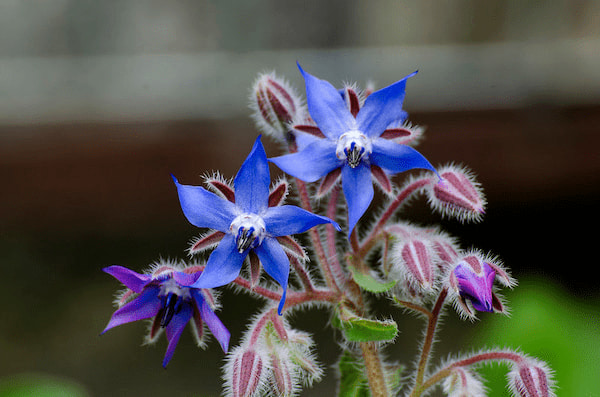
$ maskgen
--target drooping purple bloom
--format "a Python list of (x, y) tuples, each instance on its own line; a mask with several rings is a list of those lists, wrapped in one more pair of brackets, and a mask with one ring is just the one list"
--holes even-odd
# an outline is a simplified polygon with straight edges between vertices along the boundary
[(269, 191), (270, 177), (267, 158), (259, 135), (249, 155), (242, 165), (234, 180), (235, 197), (231, 201), (215, 194), (199, 186), (182, 185), (173, 177), (177, 188), (182, 209), (189, 222), (198, 227), (213, 229), (223, 233), (223, 237), (208, 259), (205, 270), (193, 285), (197, 288), (213, 288), (230, 283), (238, 276), (245, 258), (252, 250), (260, 260), (265, 271), (282, 286), (283, 292), (279, 306), (280, 315), (285, 301), (290, 266), (289, 259), (276, 238), (301, 233), (319, 224), (330, 223), (340, 230), (339, 226), (328, 218), (313, 214), (296, 206), (286, 205), (269, 207)]
[(496, 274), (495, 270), (488, 264), (484, 262), (467, 261), (471, 258), (465, 258), (465, 260), (455, 267), (453, 272), (458, 282), (458, 288), (462, 297), (471, 301), (474, 309), (478, 311), (493, 312), (493, 308), (492, 289)]
[[(199, 342), (202, 338), (204, 322), (220, 344), (224, 352), (227, 352), (230, 338), (230, 334), (214, 312), (211, 306), (212, 297), (208, 292), (192, 286), (198, 277), (198, 273), (190, 274), (170, 266), (166, 265), (157, 267), (151, 274), (140, 274), (124, 267), (118, 266), (110, 266), (102, 270), (111, 275), (121, 282), (129, 289), (119, 303), (119, 308), (112, 316), (102, 334), (112, 328), (123, 324), (145, 319), (154, 318), (150, 331), (149, 339), (154, 340), (162, 328), (165, 330), (168, 341), (168, 347), (162, 364), (165, 368), (172, 357), (181, 334), (188, 322), (193, 321), (193, 329)], [(135, 295), (132, 300), (126, 300)]]
[(382, 173), (391, 175), (412, 169), (421, 168), (435, 171), (434, 167), (421, 154), (411, 147), (397, 143), (381, 135), (386, 129), (405, 119), (407, 114), (402, 110), (402, 104), (405, 94), (406, 79), (413, 76), (416, 72), (389, 86), (370, 94), (360, 109), (358, 99), (349, 109), (339, 91), (328, 82), (317, 78), (304, 71), (298, 63), (300, 71), (305, 79), (307, 104), (310, 115), (318, 127), (316, 136), (304, 136), (301, 143), (300, 151), (269, 159), (285, 172), (306, 182), (314, 182), (325, 176), (334, 175), (332, 179), (341, 174), (342, 185), (348, 208), (349, 235), (370, 204), (374, 195), (371, 177), (388, 179)]

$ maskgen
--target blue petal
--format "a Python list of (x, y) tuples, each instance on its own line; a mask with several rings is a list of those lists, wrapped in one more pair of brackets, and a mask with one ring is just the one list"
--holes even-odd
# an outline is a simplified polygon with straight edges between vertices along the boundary
[(289, 260), (285, 252), (276, 239), (267, 236), (263, 241), (263, 243), (254, 250), (260, 260), (265, 271), (283, 287), (283, 293), (278, 308), (278, 313), (281, 315), (282, 310), (285, 303), (289, 272)]
[(341, 230), (338, 224), (329, 218), (311, 213), (299, 207), (290, 205), (283, 205), (285, 206), (270, 207), (263, 217), (266, 225), (266, 230), (269, 235), (276, 237), (281, 236), (285, 236), (304, 232), (309, 229), (319, 224), (330, 223), (334, 225), (338, 231)]
[(311, 144), (317, 141), (319, 141), (323, 139), (323, 138), (307, 133), (300, 131), (295, 131), (294, 133), (296, 142), (298, 149), (299, 152), (303, 150)]
[(337, 158), (335, 153), (336, 147), (336, 143), (327, 139), (321, 139), (310, 144), (302, 151), (269, 159), (273, 163), (286, 173), (307, 182), (314, 182), (327, 174), (336, 168), (340, 167), (343, 162)]
[(416, 150), (409, 146), (400, 144), (386, 139), (374, 139), (372, 142), (373, 151), (369, 156), (370, 162), (380, 167), (390, 174), (394, 174), (416, 168), (427, 169), (437, 173), (434, 167), (430, 164), (428, 160)]
[(213, 229), (224, 232), (228, 231), (231, 223), (236, 216), (238, 210), (234, 204), (199, 186), (181, 185), (173, 175), (172, 176), (177, 189), (182, 210), (189, 222), (198, 227), (204, 227)]
[(191, 291), (193, 296), (198, 310), (202, 319), (207, 325), (213, 335), (218, 341), (225, 353), (226, 351), (227, 353), (230, 339), (230, 333), (210, 307), (199, 290), (195, 289)]
[(232, 234), (226, 234), (217, 247), (210, 256), (204, 270), (198, 279), (191, 287), (196, 288), (212, 288), (221, 286), (229, 283), (238, 277), (244, 260), (247, 255), (247, 251), (240, 254), (237, 249), (235, 238)]
[(161, 300), (158, 298), (159, 288), (155, 286), (151, 286), (142, 291), (137, 297), (120, 308), (114, 313), (106, 327), (102, 332), (102, 334), (114, 327), (127, 323), (149, 318), (156, 316), (161, 307)]
[(136, 293), (140, 293), (142, 290), (148, 283), (152, 278), (148, 275), (143, 275), (121, 266), (115, 265), (101, 269), (106, 273), (114, 277), (131, 290)]
[(169, 343), (168, 344), (167, 350), (162, 363), (163, 367), (166, 367), (169, 361), (171, 360), (180, 337), (183, 330), (193, 315), (193, 308), (188, 304), (183, 304), (180, 312), (175, 315), (166, 327), (166, 335)]
[(307, 104), (309, 112), (312, 118), (320, 128), (324, 135), (331, 139), (336, 139), (345, 132), (355, 129), (356, 123), (354, 118), (348, 109), (339, 91), (328, 82), (317, 78), (304, 71), (298, 63), (298, 67), (303, 76), (305, 81)]
[(259, 136), (256, 140), (250, 153), (242, 165), (235, 178), (234, 183), (236, 203), (245, 213), (252, 213), (257, 214), (267, 208), (268, 203), (270, 176), (266, 154)]
[(349, 229), (348, 236), (351, 234), (356, 224), (369, 207), (374, 195), (374, 190), (372, 184), (370, 167), (362, 161), (355, 169), (348, 166), (342, 167), (342, 185), (348, 208), (348, 225)]
[(363, 106), (357, 115), (356, 120), (358, 124), (358, 129), (364, 134), (369, 137), (378, 137), (389, 125), (405, 116), (405, 112), (401, 109), (405, 94), (406, 79), (415, 75), (418, 72), (414, 72), (401, 80), (389, 86), (379, 90), (368, 96)]

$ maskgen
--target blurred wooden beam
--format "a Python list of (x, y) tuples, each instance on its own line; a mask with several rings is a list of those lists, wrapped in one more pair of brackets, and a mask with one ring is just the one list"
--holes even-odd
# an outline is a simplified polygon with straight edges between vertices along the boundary
[(295, 66), (298, 59), (309, 71), (338, 85), (345, 81), (357, 81), (362, 84), (372, 78), (380, 86), (388, 85), (418, 68), (421, 73), (410, 81), (406, 104), (408, 111), (436, 111), (511, 108), (541, 104), (572, 106), (600, 103), (600, 38), (580, 38), (548, 41), (501, 42), (480, 44), (395, 47), (342, 48), (331, 50), (294, 50), (249, 52), (245, 53), (219, 52), (57, 57), (0, 58), (0, 124), (27, 124), (82, 121), (121, 121), (193, 119), (220, 119), (243, 116), (248, 113), (248, 95), (253, 80), (259, 72), (274, 69), (301, 88), (302, 82)]

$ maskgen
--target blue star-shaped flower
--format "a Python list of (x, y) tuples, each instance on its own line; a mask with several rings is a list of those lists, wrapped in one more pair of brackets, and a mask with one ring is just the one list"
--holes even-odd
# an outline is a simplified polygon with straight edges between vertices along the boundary
[[(202, 290), (192, 286), (198, 277), (198, 273), (190, 274), (170, 266), (159, 266), (149, 274), (140, 274), (124, 267), (118, 266), (109, 266), (103, 270), (123, 283), (129, 290), (121, 300), (120, 307), (112, 316), (103, 333), (114, 327), (127, 323), (154, 317), (153, 323), (150, 329), (149, 340), (154, 340), (161, 329), (165, 329), (169, 344), (163, 362), (165, 368), (172, 357), (181, 334), (187, 323), (192, 319), (197, 340), (201, 341), (203, 333), (203, 326), (205, 322), (223, 349), (227, 353), (230, 337), (230, 333), (215, 314)], [(137, 294), (134, 299), (126, 303), (126, 298), (133, 294)]]
[(330, 223), (340, 230), (339, 226), (328, 218), (314, 214), (295, 206), (287, 205), (268, 207), (270, 177), (267, 158), (259, 135), (250, 153), (238, 172), (234, 180), (235, 198), (234, 203), (199, 186), (182, 185), (173, 177), (177, 188), (182, 209), (187, 219), (195, 226), (214, 229), (225, 234), (209, 258), (205, 269), (193, 287), (200, 288), (212, 288), (227, 284), (234, 280), (239, 274), (244, 260), (251, 250), (257, 255), (265, 271), (283, 287), (283, 292), (279, 307), (280, 315), (285, 301), (290, 266), (289, 259), (276, 237), (301, 233), (319, 224)]
[(381, 136), (385, 130), (407, 116), (402, 109), (402, 104), (405, 94), (406, 79), (413, 76), (416, 72), (389, 86), (370, 94), (356, 114), (351, 113), (339, 91), (328, 82), (317, 78), (304, 71), (298, 63), (300, 71), (305, 79), (307, 103), (310, 115), (321, 131), (322, 138), (304, 135), (298, 152), (269, 159), (285, 172), (306, 182), (314, 182), (335, 170), (341, 168), (342, 185), (348, 208), (349, 235), (370, 204), (374, 194), (371, 178), (371, 172), (375, 173), (375, 168), (390, 175), (416, 168), (423, 168), (435, 171), (434, 167), (421, 154), (411, 147), (397, 143)]

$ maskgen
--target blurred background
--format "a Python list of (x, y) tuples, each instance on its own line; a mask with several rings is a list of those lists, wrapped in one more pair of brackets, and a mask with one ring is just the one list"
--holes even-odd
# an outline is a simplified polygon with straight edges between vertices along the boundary
[[(110, 0), (0, 0), (0, 255), (1, 287), (0, 354), (0, 396), (45, 396), (220, 395), (222, 353), (213, 339), (205, 352), (197, 349), (186, 331), (167, 370), (160, 366), (166, 346), (164, 338), (152, 347), (142, 346), (145, 324), (124, 325), (98, 337), (114, 310), (112, 300), (120, 284), (100, 270), (117, 263), (140, 271), (159, 258), (184, 258), (188, 242), (198, 231), (183, 218), (169, 172), (190, 184), (201, 182), (199, 176), (214, 169), (233, 177), (258, 133), (249, 117), (248, 96), (257, 73), (274, 69), (302, 91), (296, 60), (312, 73), (337, 85), (347, 81), (373, 81), (381, 88), (418, 69), (420, 74), (409, 81), (405, 106), (413, 123), (427, 126), (426, 139), (418, 148), (433, 164), (462, 163), (476, 172), (490, 202), (484, 222), (470, 226), (442, 220), (443, 228), (459, 237), (465, 247), (477, 247), (499, 256), (522, 284), (506, 295), (512, 308), (512, 319), (483, 314), (476, 324), (460, 322), (450, 311), (440, 336), (437, 360), (459, 350), (468, 351), (485, 346), (512, 346), (545, 360), (556, 370), (560, 396), (600, 396), (600, 289), (594, 276), (597, 265), (597, 211), (600, 183), (600, 2), (590, 0), (516, 1), (308, 1)], [(295, 316), (294, 326), (315, 333), (327, 378), (301, 395), (333, 395), (335, 388), (334, 366), (339, 350), (327, 324), (328, 313), (318, 310)], [(238, 343), (246, 318), (259, 308), (252, 300), (225, 292), (220, 316)], [(420, 333), (421, 320), (390, 310), (402, 331), (398, 343), (386, 351), (391, 359), (412, 363), (416, 350), (413, 342)], [(441, 221), (420, 198), (408, 206), (405, 218), (424, 225)], [(493, 396), (504, 396), (504, 366), (486, 368)], [(268, 155), (275, 155), (279, 147), (265, 139)]]

